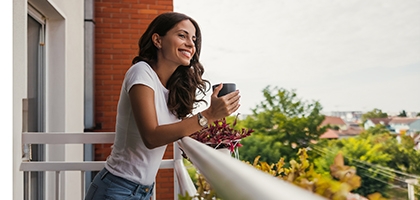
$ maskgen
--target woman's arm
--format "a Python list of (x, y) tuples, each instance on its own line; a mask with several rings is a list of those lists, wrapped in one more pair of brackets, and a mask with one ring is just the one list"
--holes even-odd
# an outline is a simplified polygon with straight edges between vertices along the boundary
[[(129, 94), (132, 108), (136, 123), (142, 138), (146, 147), (150, 149), (171, 143), (181, 138), (192, 134), (197, 131), (201, 130), (202, 128), (198, 123), (198, 117), (195, 115), (176, 123), (158, 126), (158, 122), (156, 110), (154, 100), (154, 91), (147, 86), (139, 84), (140, 85), (135, 85), (130, 89)], [(211, 97), (211, 102), (210, 107), (201, 113), (208, 119), (210, 123), (215, 120), (225, 117), (236, 111), (239, 107), (239, 90), (219, 98), (216, 96), (222, 87), (222, 85), (215, 89)]]

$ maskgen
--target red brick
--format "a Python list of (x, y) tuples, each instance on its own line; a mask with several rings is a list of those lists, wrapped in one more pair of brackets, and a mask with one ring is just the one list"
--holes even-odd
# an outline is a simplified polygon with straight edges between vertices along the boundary
[(140, 23), (138, 24), (131, 24), (131, 26), (130, 27), (134, 29), (147, 29), (147, 26), (149, 25)]
[(103, 18), (101, 23), (109, 23), (113, 24), (118, 23), (116, 24), (121, 23), (122, 20), (118, 18)]
[[(107, 28), (103, 28), (102, 31), (104, 33), (121, 33), (121, 30), (119, 29)], [(111, 24), (112, 27), (114, 24)]]
[(122, 8), (121, 11), (122, 13), (133, 14), (137, 14), (138, 13), (138, 9), (130, 8)]
[(112, 3), (102, 2), (95, 2), (95, 10), (98, 9), (100, 9), (102, 7), (112, 7), (113, 4)]
[(149, 14), (131, 14), (131, 19), (147, 19), (149, 22), (150, 23), (152, 19)]
[(139, 13), (144, 14), (157, 14), (158, 12), (158, 10), (154, 9), (155, 10), (145, 9), (139, 9)]
[(125, 19), (121, 19), (121, 23), (126, 24), (135, 24), (140, 23), (140, 20), (135, 18), (128, 19), (124, 18)]
[[(114, 44), (111, 46), (115, 49), (130, 49), (131, 47), (131, 45), (129, 44)], [(116, 60), (119, 61), (114, 64), (120, 64), (121, 62), (120, 60)]]
[(116, 8), (104, 7), (100, 9), (101, 12), (108, 13), (119, 13), (123, 10), (120, 8)]
[[(126, 29), (130, 28), (130, 24), (121, 23), (119, 24), (113, 24), (110, 26), (114, 29), (118, 29), (116, 28), (122, 29)], [(120, 32), (122, 32), (121, 29)]]
[(173, 5), (173, 1), (171, 0), (159, 0), (158, 3), (158, 5)]
[(132, 39), (131, 36), (131, 34), (116, 34), (115, 33), (114, 38), (123, 39)]
[(120, 62), (131, 59), (132, 57), (130, 55), (126, 55), (123, 54), (119, 55), (114, 55), (113, 54), (112, 59), (116, 59), (122, 61)]
[(98, 19), (102, 18), (111, 17), (111, 13), (107, 13), (99, 12), (95, 10), (96, 11), (95, 14), (95, 21), (98, 22)]
[(134, 59), (134, 56), (129, 56), (131, 57), (127, 58), (127, 63), (124, 65), (114, 65), (113, 68), (116, 69), (120, 69), (121, 71), (121, 73), (119, 74), (124, 75), (127, 70), (128, 70), (131, 65), (131, 61), (133, 57)]
[(108, 54), (112, 54), (110, 55), (116, 54), (120, 54), (122, 53), (121, 49), (98, 49), (96, 50), (101, 52), (99, 53)]
[[(113, 80), (117, 80), (122, 81), (124, 79), (124, 75), (113, 75), (112, 78)], [(119, 91), (112, 91), (117, 93), (113, 93), (115, 94), (119, 94)]]
[(124, 8), (131, 8), (131, 4), (129, 3), (124, 3), (120, 4), (113, 4), (112, 8), (113, 7)]
[(150, 5), (149, 4), (148, 9), (155, 10), (166, 10), (167, 6), (165, 5)]
[[(99, 31), (95, 31), (95, 36), (96, 38), (100, 38), (104, 39), (106, 38), (110, 39), (114, 37), (113, 36), (112, 34), (105, 33), (104, 34), (102, 30), (97, 30)], [(109, 23), (109, 27), (106, 28), (110, 28), (111, 25)]]
[(112, 48), (112, 44), (100, 43), (101, 44), (96, 44), (95, 47), (98, 48)]
[(136, 4), (141, 3), (139, 1), (141, 0), (122, 0), (122, 2), (132, 3)]
[(141, 0), (142, 5), (143, 4), (148, 4), (146, 5), (151, 4), (157, 5), (155, 4), (157, 4), (157, 0)]
[(142, 9), (148, 9), (149, 8), (149, 4), (133, 4), (132, 3), (131, 8)]

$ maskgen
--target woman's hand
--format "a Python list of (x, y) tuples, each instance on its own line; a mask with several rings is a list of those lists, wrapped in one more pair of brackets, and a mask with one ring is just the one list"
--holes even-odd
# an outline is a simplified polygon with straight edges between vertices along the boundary
[(230, 93), (220, 97), (217, 97), (219, 91), (223, 88), (223, 84), (220, 84), (219, 86), (215, 88), (211, 96), (211, 102), (210, 107), (201, 113), (209, 120), (209, 124), (216, 120), (226, 117), (235, 112), (240, 106), (239, 101), (240, 99), (239, 90)]

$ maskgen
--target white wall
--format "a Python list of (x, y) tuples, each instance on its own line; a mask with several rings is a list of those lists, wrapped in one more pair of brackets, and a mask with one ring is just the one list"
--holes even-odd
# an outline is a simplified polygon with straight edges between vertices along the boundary
[(12, 57), (13, 53), (11, 50), (13, 47), (13, 23), (12, 19), (13, 15), (13, 1), (3, 1), (0, 10), (0, 16), (2, 19), (2, 26), (4, 30), (2, 35), (3, 41), (3, 47), (0, 51), (2, 56), (2, 72), (0, 75), (0, 90), (6, 97), (1, 99), (0, 110), (2, 110), (2, 114), (0, 117), (0, 122), (2, 129), (2, 144), (0, 147), (1, 157), (4, 162), (2, 164), (2, 171), (4, 174), (2, 177), (2, 181), (8, 184), (3, 184), (1, 193), (2, 199), (13, 199), (13, 185), (11, 184), (13, 181), (13, 143), (13, 120), (11, 116), (13, 116), (13, 98), (12, 94), (13, 90), (13, 84), (12, 80), (13, 72), (13, 67), (12, 65), (13, 61)]
[(420, 119), (410, 124), (410, 130), (414, 132), (420, 132)]
[[(34, 7), (47, 17), (46, 34), (46, 132), (83, 132), (83, 121), (84, 59), (84, 0), (28, 0)], [(13, 136), (14, 140), (13, 145), (13, 175), (14, 179), (13, 188), (14, 199), (23, 199), (23, 173), (18, 170), (21, 159), (22, 105), (22, 99), (26, 98), (27, 90), (27, 35), (27, 0), (14, 0), (13, 13), (14, 27), (13, 48), (13, 88)], [(47, 145), (46, 160), (83, 161), (83, 145)], [(63, 190), (59, 192), (61, 199), (81, 199), (81, 177), (80, 172), (66, 172), (62, 177)], [(47, 199), (55, 199), (54, 189), (55, 174), (50, 171), (47, 175)]]
[(371, 127), (375, 127), (375, 125), (371, 120), (367, 120), (364, 125), (364, 129), (367, 130)]
[(19, 171), (19, 165), (21, 161), (22, 150), (20, 140), (21, 142), (22, 120), (22, 99), (26, 97), (26, 89), (27, 81), (26, 77), (27, 71), (27, 55), (23, 53), (27, 51), (26, 40), (27, 14), (25, 15), (27, 8), (25, 1), (14, 0), (13, 11), (13, 104), (13, 168), (13, 193), (14, 199), (18, 200), (23, 199), (23, 173)]

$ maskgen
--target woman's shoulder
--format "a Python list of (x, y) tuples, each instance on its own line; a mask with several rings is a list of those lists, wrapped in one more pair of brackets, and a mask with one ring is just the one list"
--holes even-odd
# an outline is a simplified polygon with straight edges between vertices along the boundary
[(148, 63), (144, 61), (139, 61), (141, 62), (138, 62), (134, 64), (129, 68), (127, 72), (134, 71), (143, 71), (147, 73), (153, 72), (152, 71), (153, 69), (151, 67)]
[(143, 61), (140, 61), (140, 62), (133, 64), (127, 71), (124, 78), (124, 87), (127, 88), (127, 92), (133, 85), (137, 84), (141, 84), (146, 85), (152, 88), (152, 89), (156, 87), (156, 82), (159, 80), (157, 76), (154, 71), (148, 63)]

